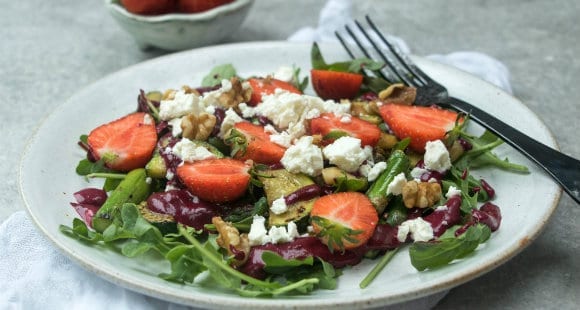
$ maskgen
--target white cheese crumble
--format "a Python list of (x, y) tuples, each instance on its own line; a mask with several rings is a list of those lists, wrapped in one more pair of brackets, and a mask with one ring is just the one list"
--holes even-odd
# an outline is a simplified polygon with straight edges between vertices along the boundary
[(410, 176), (418, 182), (421, 182), (420, 178), (424, 173), (428, 173), (429, 171), (423, 168), (415, 167), (411, 170), (410, 175)]
[(449, 153), (447, 149), (441, 140), (427, 142), (425, 147), (424, 162), (426, 169), (441, 172), (445, 172), (451, 168), (451, 163)]
[(248, 236), (250, 246), (263, 245), (269, 243), (277, 244), (291, 241), (295, 238), (299, 236), (298, 230), (296, 224), (293, 222), (289, 222), (286, 227), (282, 226), (273, 226), (268, 230), (266, 230), (265, 219), (264, 217), (256, 215), (253, 219)]
[(450, 186), (445, 196), (446, 198), (450, 198), (454, 196), (461, 195), (461, 190), (460, 190), (453, 186)]
[(323, 149), (323, 153), (326, 159), (328, 159), (330, 163), (348, 172), (353, 172), (357, 171), (363, 162), (369, 158), (369, 152), (364, 149), (361, 145), (361, 139), (345, 136), (339, 138)]
[(286, 212), (288, 209), (288, 207), (285, 201), (284, 196), (281, 196), (281, 197), (273, 201), (271, 207), (270, 206), (270, 211), (277, 215)]
[(408, 220), (400, 224), (398, 228), (397, 239), (401, 242), (405, 242), (409, 233), (411, 234), (411, 238), (416, 242), (427, 241), (433, 239), (434, 235), (433, 230), (430, 223), (426, 221), (419, 217), (419, 218)]
[(320, 116), (321, 113), (330, 112), (340, 115), (347, 114), (350, 110), (350, 102), (345, 102), (337, 103), (331, 100), (325, 101), (318, 97), (298, 94), (289, 92), (278, 88), (272, 95), (263, 95), (263, 102), (255, 107), (250, 107), (244, 103), (239, 104), (239, 108), (244, 118), (249, 118), (258, 115), (268, 118), (276, 127), (282, 131), (277, 135), (271, 135), (271, 141), (288, 148), (289, 144), (302, 136), (306, 133), (306, 121), (313, 118)]
[(172, 149), (172, 153), (174, 154), (186, 162), (192, 162), (196, 161), (215, 157), (216, 156), (206, 148), (202, 146), (197, 145), (192, 141), (186, 138), (182, 138), (179, 142), (178, 141)]
[(182, 118), (175, 118), (173, 119), (168, 121), (168, 124), (172, 126), (172, 136), (176, 137), (182, 134), (182, 127), (181, 129)]
[(372, 165), (372, 166), (368, 164), (362, 165), (360, 169), (359, 170), (362, 174), (366, 176), (369, 182), (375, 181), (378, 177), (387, 167), (387, 166), (386, 162), (382, 161)]
[(313, 140), (313, 136), (303, 136), (293, 145), (286, 150), (281, 160), (281, 163), (285, 169), (292, 173), (304, 173), (311, 176), (317, 176), (322, 172), (323, 166), (323, 157), (322, 152), (318, 146), (312, 144)]
[[(223, 107), (223, 106), (219, 100), (219, 98), (222, 94), (231, 90), (232, 89), (232, 85), (231, 81), (227, 79), (223, 79), (221, 82), (221, 87), (218, 89), (208, 92), (204, 93), (203, 97), (201, 99), (201, 103), (202, 101), (204, 107)], [(244, 84), (242, 84), (242, 88), (249, 87), (250, 86), (244, 86)]]
[(146, 114), (144, 115), (143, 124), (147, 125), (151, 125), (155, 124), (154, 119), (148, 114)]
[(250, 246), (262, 245), (270, 242), (270, 237), (269, 239), (268, 232), (265, 226), (265, 218), (261, 216), (255, 215), (252, 222), (248, 236)]
[(402, 192), (403, 188), (407, 181), (404, 173), (399, 173), (401, 174), (396, 175), (393, 179), (389, 184), (387, 188), (387, 195), (391, 194), (394, 195), (400, 195)]
[(169, 120), (183, 116), (190, 113), (198, 114), (204, 110), (205, 110), (205, 106), (200, 102), (200, 98), (196, 95), (191, 93), (187, 93), (186, 94), (184, 90), (180, 90), (175, 93), (174, 99), (170, 100), (161, 100), (159, 108), (159, 117), (163, 120)]
[(294, 77), (294, 70), (292, 67), (288, 66), (281, 66), (274, 72), (273, 77), (276, 79), (287, 82), (292, 82), (292, 81)]
[(224, 138), (228, 131), (233, 128), (236, 123), (245, 121), (231, 108), (229, 108), (229, 109), (225, 111), (225, 116), (222, 122), (218, 136), (221, 138)]

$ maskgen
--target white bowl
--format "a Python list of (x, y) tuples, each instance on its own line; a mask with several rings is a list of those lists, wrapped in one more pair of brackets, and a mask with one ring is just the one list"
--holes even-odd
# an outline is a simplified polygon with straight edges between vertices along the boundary
[(184, 50), (219, 43), (229, 37), (243, 22), (254, 0), (237, 0), (204, 12), (192, 14), (183, 14), (179, 13), (150, 16), (139, 15), (128, 12), (123, 6), (119, 4), (119, 0), (105, 0), (105, 4), (111, 14), (120, 26), (132, 35), (140, 48), (145, 49), (153, 47), (173, 51)]

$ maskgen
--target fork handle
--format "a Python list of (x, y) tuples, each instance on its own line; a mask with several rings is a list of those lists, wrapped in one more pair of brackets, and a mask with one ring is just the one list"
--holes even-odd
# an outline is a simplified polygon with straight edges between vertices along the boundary
[(578, 203), (580, 203), (580, 161), (564, 154), (533, 139), (484, 111), (466, 102), (454, 97), (449, 97), (441, 105), (469, 114), (469, 118), (475, 121), (499, 137), (533, 161), (541, 167), (556, 180), (570, 197)]

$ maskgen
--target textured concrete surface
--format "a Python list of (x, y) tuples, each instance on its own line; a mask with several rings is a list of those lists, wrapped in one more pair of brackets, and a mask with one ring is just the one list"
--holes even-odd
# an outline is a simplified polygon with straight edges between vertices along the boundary
[[(511, 81), (515, 96), (519, 98), (541, 117), (554, 134), (564, 153), (580, 158), (578, 86), (580, 82), (580, 22), (580, 2), (576, 0), (472, 0), (449, 0), (443, 1), (409, 0), (405, 1), (355, 1), (354, 14), (358, 19), (371, 11), (382, 28), (406, 40), (415, 54), (422, 55), (467, 50), (479, 51), (490, 55), (505, 63), (511, 72)], [(118, 27), (103, 8), (102, 1), (32, 0), (11, 1), (1, 0), (0, 5), (0, 72), (1, 134), (0, 171), (4, 171), (5, 177), (0, 186), (0, 223), (13, 212), (23, 208), (17, 186), (18, 162), (26, 141), (43, 117), (74, 92), (96, 80), (125, 67), (164, 54), (160, 51), (140, 51), (129, 36)], [(438, 305), (438, 309), (468, 308), (473, 309), (575, 309), (580, 302), (580, 247), (577, 240), (580, 236), (580, 206), (563, 194), (557, 210), (541, 236), (515, 258), (482, 277), (453, 289)], [(302, 26), (316, 25), (318, 12), (325, 1), (306, 1), (258, 0), (244, 25), (233, 33), (233, 41), (283, 40)]]

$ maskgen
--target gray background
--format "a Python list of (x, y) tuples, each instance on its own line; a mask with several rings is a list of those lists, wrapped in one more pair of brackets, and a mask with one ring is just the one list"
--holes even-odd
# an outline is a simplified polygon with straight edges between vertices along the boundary
[[(359, 18), (372, 11), (379, 26), (406, 40), (416, 55), (470, 50), (486, 53), (505, 63), (510, 71), (514, 94), (539, 115), (554, 134), (564, 153), (580, 159), (578, 87), (580, 83), (580, 23), (580, 1), (576, 0), (479, 0), (475, 1), (459, 0), (409, 0), (405, 1), (355, 1), (353, 16)], [(32, 0), (0, 0), (0, 118), (1, 134), (0, 171), (4, 171), (5, 177), (0, 185), (0, 223), (15, 211), (24, 208), (17, 187), (18, 162), (26, 142), (42, 118), (73, 93), (94, 81), (125, 67), (164, 54), (160, 51), (140, 51), (129, 35), (121, 30), (104, 9), (102, 1)], [(452, 290), (437, 307), (438, 309), (475, 308), (547, 309), (552, 308), (571, 309), (580, 304), (580, 247), (577, 240), (580, 236), (580, 207), (563, 194), (557, 210), (540, 237), (516, 257), (488, 274)], [(257, 0), (243, 27), (234, 32), (230, 42), (244, 41), (283, 40), (302, 26), (316, 26), (319, 12), (325, 1), (287, 0)]]

